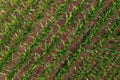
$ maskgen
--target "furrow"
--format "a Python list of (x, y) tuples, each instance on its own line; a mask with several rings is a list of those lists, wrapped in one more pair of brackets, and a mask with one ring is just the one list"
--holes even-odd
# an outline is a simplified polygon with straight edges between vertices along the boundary
[[(12, 78), (13, 75), (17, 72), (20, 67), (22, 67), (23, 64), (28, 61), (29, 58), (31, 54), (29, 53), (33, 53), (32, 52), (36, 45), (38, 45), (38, 43), (39, 43), (41, 39), (45, 38), (51, 30), (51, 29), (53, 26), (55, 20), (59, 18), (55, 16), (60, 16), (59, 17), (62, 15), (60, 13), (59, 15), (53, 16), (52, 19), (49, 20), (49, 24), (48, 22), (45, 26), (42, 27), (45, 27), (41, 29), (41, 33), (36, 37), (33, 43), (29, 46), (28, 45), (28, 49), (21, 58), (19, 63), (17, 64), (13, 70), (13, 71), (10, 72), (10, 74), (8, 74), (8, 78)], [(69, 1), (65, 2), (67, 3), (71, 2)]]
[[(110, 13), (105, 13), (102, 18), (99, 20), (99, 23), (102, 23), (102, 21), (106, 20), (108, 16), (111, 15), (111, 12), (115, 10), (116, 4), (114, 2), (113, 5), (112, 5), (113, 7), (106, 11)], [(79, 50), (79, 54), (81, 52), (81, 49)], [(81, 48), (83, 48), (81, 44)], [(100, 28), (97, 28), (96, 30)], [(94, 35), (91, 33), (91, 35)], [(89, 40), (86, 42), (87, 43)], [(85, 45), (84, 43), (83, 45)], [(82, 73), (81, 74), (83, 75)], [(98, 25), (99, 26), (99, 25)], [(95, 26), (94, 26), (95, 27)], [(92, 31), (91, 31), (92, 32)], [(79, 72), (79, 71), (78, 71)], [(85, 73), (84, 74), (85, 74)], [(79, 74), (80, 75), (80, 74)], [(81, 77), (82, 77), (82, 76)]]
[[(53, 35), (51, 40), (53, 40), (53, 41), (51, 41), (51, 43), (46, 47), (45, 51), (43, 52), (43, 55), (41, 57), (45, 57), (46, 56), (47, 57), (47, 56), (50, 53), (51, 50), (53, 50), (58, 43), (58, 36), (60, 37), (60, 32), (61, 32), (60, 30), (63, 28), (65, 29), (67, 27), (69, 26), (70, 22), (71, 21), (72, 17), (71, 15), (69, 21), (66, 21), (65, 25), (63, 25), (63, 27), (62, 26), (61, 27), (59, 26), (58, 33), (55, 35)], [(28, 71), (28, 72), (31, 72), (29, 75), (29, 77), (32, 72), (35, 69), (35, 67), (37, 67), (37, 65), (34, 65), (34, 67), (32, 66), (32, 68), (34, 68), (34, 69), (29, 69), (32, 70), (32, 71)], [(70, 14), (77, 14), (77, 13), (74, 13), (75, 12), (77, 11), (77, 9), (76, 10), (73, 10), (73, 13)], [(36, 62), (39, 60), (36, 60)], [(68, 24), (69, 23), (69, 24)], [(60, 31), (60, 32), (59, 32)], [(52, 47), (51, 46), (52, 46)], [(41, 61), (42, 62), (42, 61)], [(28, 75), (28, 74), (27, 74)], [(27, 76), (26, 77), (27, 77)]]

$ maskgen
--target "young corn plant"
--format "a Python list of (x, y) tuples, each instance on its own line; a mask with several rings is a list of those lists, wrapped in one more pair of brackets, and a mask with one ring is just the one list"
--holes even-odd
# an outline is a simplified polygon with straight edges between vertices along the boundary
[[(111, 8), (109, 8), (109, 10), (106, 11), (106, 13), (103, 13), (103, 15), (102, 18), (98, 21), (98, 23), (96, 23), (96, 25), (93, 27), (93, 29), (90, 31), (91, 33), (88, 35), (86, 39), (84, 39), (85, 42), (83, 42), (81, 43), (81, 47), (79, 48), (78, 51), (81, 51), (76, 53), (80, 53), (82, 50), (79, 50), (79, 49), (82, 49), (82, 48), (84, 49), (83, 47), (88, 43), (90, 43), (88, 42), (92, 36), (97, 32), (94, 33), (94, 31), (97, 31), (97, 29), (99, 29), (98, 25), (99, 26), (99, 24), (103, 23), (104, 21), (107, 20), (107, 18), (112, 15), (111, 13), (115, 10), (117, 6), (116, 2), (114, 2)], [(72, 62), (73, 61), (73, 58), (70, 58), (70, 60), (68, 60)], [(75, 56), (74, 58), (76, 58), (76, 61), (78, 58), (77, 58), (78, 55)], [(72, 63), (69, 63), (69, 64), (72, 64)], [(95, 27), (97, 27), (95, 28)], [(119, 3), (118, 3), (119, 4)], [(94, 30), (93, 29), (94, 29)], [(92, 30), (93, 30), (93, 31)], [(75, 59), (74, 60), (75, 60)]]
[[(90, 33), (91, 35), (89, 35), (84, 39), (85, 42), (83, 42), (81, 43), (81, 46), (83, 45), (86, 45), (88, 43), (88, 41), (85, 41), (85, 40), (89, 40), (89, 38), (91, 38), (91, 35), (93, 35), (93, 32), (94, 30), (96, 31), (95, 29), (97, 28), (98, 29), (98, 27), (97, 27), (100, 23), (104, 22), (104, 20), (106, 20), (107, 18), (106, 16), (110, 16), (111, 13), (112, 11), (112, 9), (114, 11), (115, 8), (114, 6), (115, 6), (113, 2), (113, 7), (109, 9), (107, 12), (109, 12), (109, 15), (108, 15), (108, 13), (103, 14), (103, 17), (99, 21), (98, 23), (94, 26), (92, 30), (91, 30), (91, 33)], [(74, 59), (70, 57), (69, 63), (71, 61), (72, 62)], [(79, 59), (77, 58), (78, 55), (76, 55), (74, 58), (76, 58), (76, 60)], [(78, 49), (78, 51), (83, 51)], [(83, 47), (80, 47), (80, 48), (83, 48)], [(77, 53), (80, 53), (80, 52), (77, 52)], [(77, 29), (76, 31), (78, 31)], [(76, 54), (74, 53), (74, 55)], [(95, 27), (96, 26), (96, 28)], [(73, 59), (71, 60), (71, 59)], [(95, 28), (95, 29), (94, 29)], [(94, 30), (93, 29), (94, 29)], [(93, 31), (92, 30), (93, 30)], [(87, 39), (88, 38), (88, 39)], [(71, 64), (71, 63), (70, 64)], [(64, 73), (64, 72), (63, 72)]]
[[(14, 75), (16, 71), (18, 71), (19, 68), (29, 59), (30, 55), (31, 52), (32, 54), (32, 52), (35, 47), (36, 46), (37, 46), (41, 39), (45, 38), (49, 32), (50, 32), (52, 27), (53, 27), (53, 24), (56, 19), (56, 17), (54, 17), (50, 20), (48, 21), (50, 22), (46, 24), (44, 28), (41, 29), (41, 33), (36, 37), (34, 42), (29, 46), (28, 47), (27, 53), (26, 51), (22, 57), (21, 56), (20, 62), (16, 65), (14, 70), (8, 75), (8, 79), (9, 77), (11, 79)], [(66, 5), (67, 4), (71, 1), (68, 1), (70, 0), (66, 1)], [(57, 16), (59, 16), (63, 15), (61, 14), (59, 15)]]
[[(47, 55), (49, 55), (51, 50), (55, 49), (58, 43), (58, 35), (60, 37), (59, 33), (60, 34), (62, 28), (64, 28), (64, 29), (70, 25), (70, 24), (73, 20), (76, 15), (77, 13), (78, 15), (78, 11), (81, 11), (78, 9), (82, 9), (78, 7), (81, 6), (83, 6), (83, 1), (77, 8), (73, 8), (75, 9), (70, 13), (74, 15), (70, 15), (70, 18), (69, 16), (67, 20), (66, 18), (66, 22), (64, 26), (63, 24), (63, 27), (59, 27), (59, 28), (58, 32), (56, 36), (53, 35), (51, 40), (54, 40), (52, 41), (51, 41), (49, 45), (47, 45), (46, 49), (44, 50), (46, 51), (44, 51), (42, 56), (40, 56), (40, 61), (39, 58), (35, 61), (37, 62), (39, 61), (43, 63), (44, 63), (46, 62), (42, 61), (44, 56)], [(34, 68), (34, 69), (29, 68), (31, 69), (29, 70), (33, 70), (31, 71), (28, 71), (29, 75), (28, 73), (25, 77), (26, 80), (28, 75), (30, 76), (30, 75), (35, 68), (36, 66), (38, 65), (33, 65), (32, 68)], [(50, 68), (49, 65), (48, 67)], [(60, 10), (62, 9), (58, 9)], [(59, 12), (61, 11), (57, 11)], [(76, 11), (77, 11), (77, 12), (76, 13)], [(53, 43), (54, 43), (54, 44), (53, 45)], [(40, 64), (40, 63), (39, 62), (39, 64)], [(52, 65), (51, 64), (51, 66), (52, 66)]]
[(119, 63), (120, 55), (119, 57), (120, 51), (120, 36), (119, 38), (120, 32), (119, 28), (120, 24), (120, 19), (119, 15), (120, 11), (120, 1), (116, 0), (112, 1), (112, 0), (72, 0), (0, 0), (0, 79), (3, 80), (7, 79), (8, 80), (15, 80), (19, 79), (24, 80), (62, 80), (66, 79), (70, 80), (93, 79), (100, 79), (104, 78), (105, 80), (109, 79), (111, 80), (115, 80), (119, 79), (119, 75), (120, 71), (119, 67), (120, 61)]
[[(28, 16), (26, 15), (29, 12), (30, 13), (30, 8), (31, 8), (31, 6), (33, 6), (33, 5), (27, 5), (27, 6), (25, 6), (25, 8), (23, 8), (23, 10), (15, 10), (13, 11), (16, 14), (16, 13), (19, 13), (19, 17), (15, 16), (13, 13), (10, 14), (10, 16), (12, 19), (11, 23), (10, 23), (6, 26), (5, 32), (3, 32), (3, 36), (4, 38), (1, 40), (1, 42), (0, 42), (1, 51), (3, 46), (5, 46), (6, 44), (9, 45), (10, 42), (9, 42), (10, 41), (10, 37), (9, 36), (11, 36), (11, 34), (14, 34), (16, 31), (20, 29), (23, 29), (26, 22), (20, 22), (25, 19), (25, 16)], [(36, 3), (36, 4), (38, 4)], [(20, 27), (20, 26), (22, 26)], [(18, 29), (16, 30), (16, 29)], [(28, 14), (29, 15), (29, 14)], [(19, 26), (19, 27), (18, 26)]]
[[(33, 28), (35, 26), (36, 22), (37, 21), (43, 18), (38, 19), (40, 18), (36, 19), (36, 21), (32, 22), (31, 22), (27, 25), (29, 25), (29, 27), (26, 27), (25, 31), (20, 34), (20, 37), (17, 38), (13, 45), (9, 50), (7, 53), (7, 54), (0, 63), (1, 67), (0, 65), (0, 70), (2, 70), (3, 66), (5, 66), (8, 60), (10, 60), (14, 52), (15, 53), (17, 51), (18, 47), (19, 44), (22, 43), (27, 34), (29, 34)], [(45, 9), (44, 7), (43, 11)], [(30, 26), (31, 24), (33, 26)], [(34, 3), (34, 5), (35, 5), (35, 4)]]

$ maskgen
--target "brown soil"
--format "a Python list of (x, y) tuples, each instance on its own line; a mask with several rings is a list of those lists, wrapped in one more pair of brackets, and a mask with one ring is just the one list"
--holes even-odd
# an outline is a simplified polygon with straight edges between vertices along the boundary
[(1, 80), (5, 80), (6, 79), (6, 75), (1, 73), (0, 74), (0, 78)]
[[(55, 35), (60, 40), (55, 50), (52, 50), (51, 49), (50, 54), (44, 56), (43, 59), (45, 63), (41, 65), (36, 66), (36, 67), (32, 74), (30, 78), (30, 80), (35, 80), (39, 77), (43, 75), (44, 75), (48, 78), (45, 80), (53, 80), (59, 73), (62, 67), (66, 66), (69, 58), (70, 59), (71, 57), (78, 48), (83, 41), (84, 43), (84, 40), (89, 33), (89, 32), (97, 22), (100, 18), (100, 17), (111, 5), (113, 1), (114, 0), (105, 0), (104, 3), (105, 5), (102, 6), (101, 10), (97, 12), (97, 16), (92, 20), (87, 22), (87, 29), (83, 30), (80, 35), (82, 36), (77, 35), (73, 37), (76, 39), (74, 40), (70, 43), (69, 48), (71, 52), (63, 56), (61, 56), (57, 64), (54, 62), (55, 60), (54, 56), (60, 55), (58, 53), (58, 50), (63, 50), (64, 48), (64, 44), (67, 43), (68, 40), (73, 33), (73, 32), (79, 24), (76, 24), (72, 22), (69, 26), (59, 34), (56, 33), (58, 33), (58, 29), (64, 25), (66, 21), (66, 16), (64, 12), (62, 15), (62, 19), (59, 19), (54, 22), (54, 25), (52, 30), (41, 42), (40, 40), (41, 46), (36, 46), (33, 51), (29, 59), (16, 73), (13, 80), (21, 80), (21, 78), (25, 76), (31, 66), (35, 63), (35, 59), (36, 55), (39, 56), (41, 56), (45, 50), (46, 46), (51, 43), (54, 43), (52, 39), (52, 36)], [(98, 52), (95, 52), (93, 53), (89, 51), (97, 49), (98, 46), (100, 46), (99, 41), (103, 39), (100, 38), (105, 38), (105, 35), (110, 33), (108, 29), (108, 26), (111, 30), (112, 26), (110, 25), (115, 22), (115, 18), (110, 18), (108, 22), (108, 23), (98, 25), (101, 26), (106, 26), (101, 28), (100, 28), (98, 32), (93, 36), (95, 37), (91, 37), (90, 42), (89, 44), (84, 45), (84, 47), (87, 51), (86, 52), (82, 51), (79, 56), (79, 59), (75, 60), (74, 60), (72, 64), (68, 65), (70, 72), (66, 72), (64, 76), (63, 75), (62, 80), (67, 80), (72, 79), (77, 80), (76, 77), (77, 72), (82, 70), (87, 67), (87, 64), (91, 64), (90, 68), (86, 70), (86, 73), (82, 75), (82, 78), (83, 80), (89, 78), (95, 80), (97, 80), (97, 78), (92, 71), (95, 71), (96, 73), (100, 70), (105, 72), (99, 75), (101, 76), (101, 80), (105, 80), (109, 77), (111, 77), (111, 75), (106, 75), (109, 74), (114, 74), (114, 76), (119, 78), (119, 74), (115, 75), (116, 73), (114, 69), (120, 69), (120, 65), (117, 63), (120, 57), (117, 55), (113, 55), (114, 59), (111, 59), (111, 53), (110, 51), (106, 51), (98, 50)], [(6, 66), (3, 70), (4, 75), (0, 73), (0, 78), (1, 80), (5, 80), (7, 73), (8, 75), (19, 62), (20, 59), (23, 54), (27, 49), (30, 44), (32, 44), (35, 38), (36, 37), (37, 37), (41, 30), (43, 26), (47, 24), (52, 17), (50, 16), (56, 14), (56, 10), (55, 10), (58, 5), (64, 2), (64, 0), (59, 0), (53, 5), (51, 6), (53, 7), (45, 11), (51, 15), (46, 14), (43, 16), (43, 20), (39, 21), (36, 22), (36, 26), (33, 29), (30, 34), (28, 34), (24, 40), (18, 47), (18, 49), (14, 55), (12, 56), (13, 58), (8, 62), (7, 67)], [(97, 0), (89, 0), (89, 2), (85, 4), (83, 13), (76, 15), (75, 19), (76, 21), (80, 20), (80, 22), (87, 18), (88, 17), (88, 13), (91, 9), (93, 7), (97, 4)], [(107, 40), (103, 41), (102, 46), (104, 48), (111, 49), (116, 49), (116, 45), (119, 41), (118, 38), (116, 41), (111, 39), (112, 40)], [(67, 10), (68, 14), (69, 15), (72, 10), (73, 5), (77, 6), (82, 1), (80, 0), (76, 1), (74, 1), (67, 6)], [(54, 67), (53, 71), (48, 74), (45, 74), (46, 66), (46, 64), (52, 64), (55, 66)], [(35, 13), (30, 14), (32, 15), (28, 15), (32, 18), (30, 20), (29, 17), (24, 17), (29, 21), (33, 21), (37, 18), (36, 17)], [(120, 28), (119, 26), (116, 30), (117, 36), (119, 36), (120, 34)], [(107, 62), (105, 63), (106, 67), (104, 69), (100, 66), (104, 64), (100, 61)], [(15, 37), (13, 40), (11, 38), (10, 45), (12, 45), (16, 39)], [(0, 39), (3, 39), (3, 37), (4, 36), (0, 35)], [(87, 76), (88, 73), (92, 74), (94, 75)], [(120, 48), (117, 48), (117, 52), (118, 50), (120, 53)], [(119, 13), (119, 12), (115, 12), (117, 16)], [(11, 36), (14, 36), (14, 34), (11, 34)], [(116, 78), (112, 79), (114, 80), (118, 79)], [(0, 56), (1, 59), (3, 57), (1, 56)], [(111, 62), (111, 63), (108, 62), (112, 61)], [(29, 3), (24, 3), (27, 4)], [(102, 55), (102, 59), (101, 57)], [(110, 61), (109, 59), (110, 57)]]
[[(37, 26), (33, 29), (33, 31), (28, 35), (28, 38), (29, 36), (33, 36), (34, 37), (38, 36), (38, 34), (40, 33), (40, 30), (41, 30), (42, 26), (41, 26), (41, 23), (43, 25), (45, 25), (48, 21), (50, 19), (51, 16), (50, 15), (46, 15), (46, 13), (43, 18), (43, 21), (40, 22), (40, 21), (37, 23)], [(32, 58), (34, 58), (35, 57), (35, 55), (32, 56), (32, 57), (30, 57), (29, 61), (33, 61), (31, 64), (28, 62), (25, 67), (25, 65), (23, 67), (21, 67), (21, 69), (20, 68), (16, 76), (21, 78), (20, 79), (22, 78), (24, 74), (27, 72), (32, 64), (34, 63), (34, 60)], [(37, 53), (41, 55), (44, 49), (45, 49), (45, 43), (48, 43), (48, 41), (50, 41), (50, 36), (49, 36), (50, 34), (48, 34), (48, 39), (46, 38), (47, 41), (42, 40), (42, 47), (39, 47), (34, 49), (35, 52), (33, 52), (33, 54)], [(33, 40), (27, 40), (27, 36), (25, 40), (23, 43), (25, 43), (27, 47), (28, 45), (30, 45), (30, 43), (32, 43), (33, 42)], [(53, 11), (55, 9), (55, 7), (53, 7), (51, 9), (47, 10), (48, 13), (53, 14)], [(58, 2), (55, 3), (53, 6), (55, 6), (55, 5), (59, 5), (61, 2), (58, 1)], [(38, 73), (34, 72), (34, 75), (36, 75)], [(26, 68), (26, 70), (23, 69)], [(24, 71), (21, 73), (21, 71)], [(41, 52), (39, 52), (40, 50)], [(23, 53), (22, 51), (21, 53)], [(43, 66), (40, 66), (43, 67)], [(41, 49), (39, 50), (39, 49)], [(26, 51), (24, 50), (24, 51)], [(28, 66), (26, 67), (26, 66)], [(24, 48), (25, 49), (25, 48)], [(19, 56), (20, 57), (20, 56)], [(49, 61), (49, 60), (48, 60)], [(36, 73), (36, 74), (35, 74)], [(41, 73), (42, 74), (42, 73)], [(19, 76), (20, 75), (20, 76)]]

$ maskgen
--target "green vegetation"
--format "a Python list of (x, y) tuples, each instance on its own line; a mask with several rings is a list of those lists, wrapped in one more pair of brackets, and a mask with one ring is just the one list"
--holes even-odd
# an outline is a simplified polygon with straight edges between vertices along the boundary
[[(8, 80), (17, 80), (18, 78), (21, 80), (61, 80), (65, 79), (70, 80), (96, 79), (100, 80), (103, 79), (118, 80), (120, 75), (120, 39), (120, 14), (119, 16), (120, 10), (120, 1), (118, 0), (111, 1), (103, 0), (97, 0), (93, 1), (85, 0), (55, 0), (13, 0), (4, 2), (4, 0), (1, 0), (0, 3), (0, 73), (4, 73), (5, 77), (1, 74), (0, 77), (4, 78), (3, 80), (7, 79)], [(15, 64), (12, 63), (14, 59), (14, 55), (21, 50), (19, 50), (20, 45), (24, 45), (25, 42), (27, 49), (22, 46), (23, 50), (18, 57), (18, 61), (15, 61)], [(27, 37), (32, 37), (32, 41), (28, 40), (27, 41)], [(27, 64), (26, 70), (22, 69)], [(35, 36), (31, 36), (32, 33)], [(37, 52), (35, 50), (39, 48)], [(51, 55), (53, 57), (47, 57)], [(38, 71), (38, 67), (41, 67)]]

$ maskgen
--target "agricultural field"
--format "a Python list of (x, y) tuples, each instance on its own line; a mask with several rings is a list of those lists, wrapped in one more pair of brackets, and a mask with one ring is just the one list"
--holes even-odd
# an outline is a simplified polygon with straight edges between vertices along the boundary
[(120, 80), (120, 0), (0, 0), (0, 80)]

